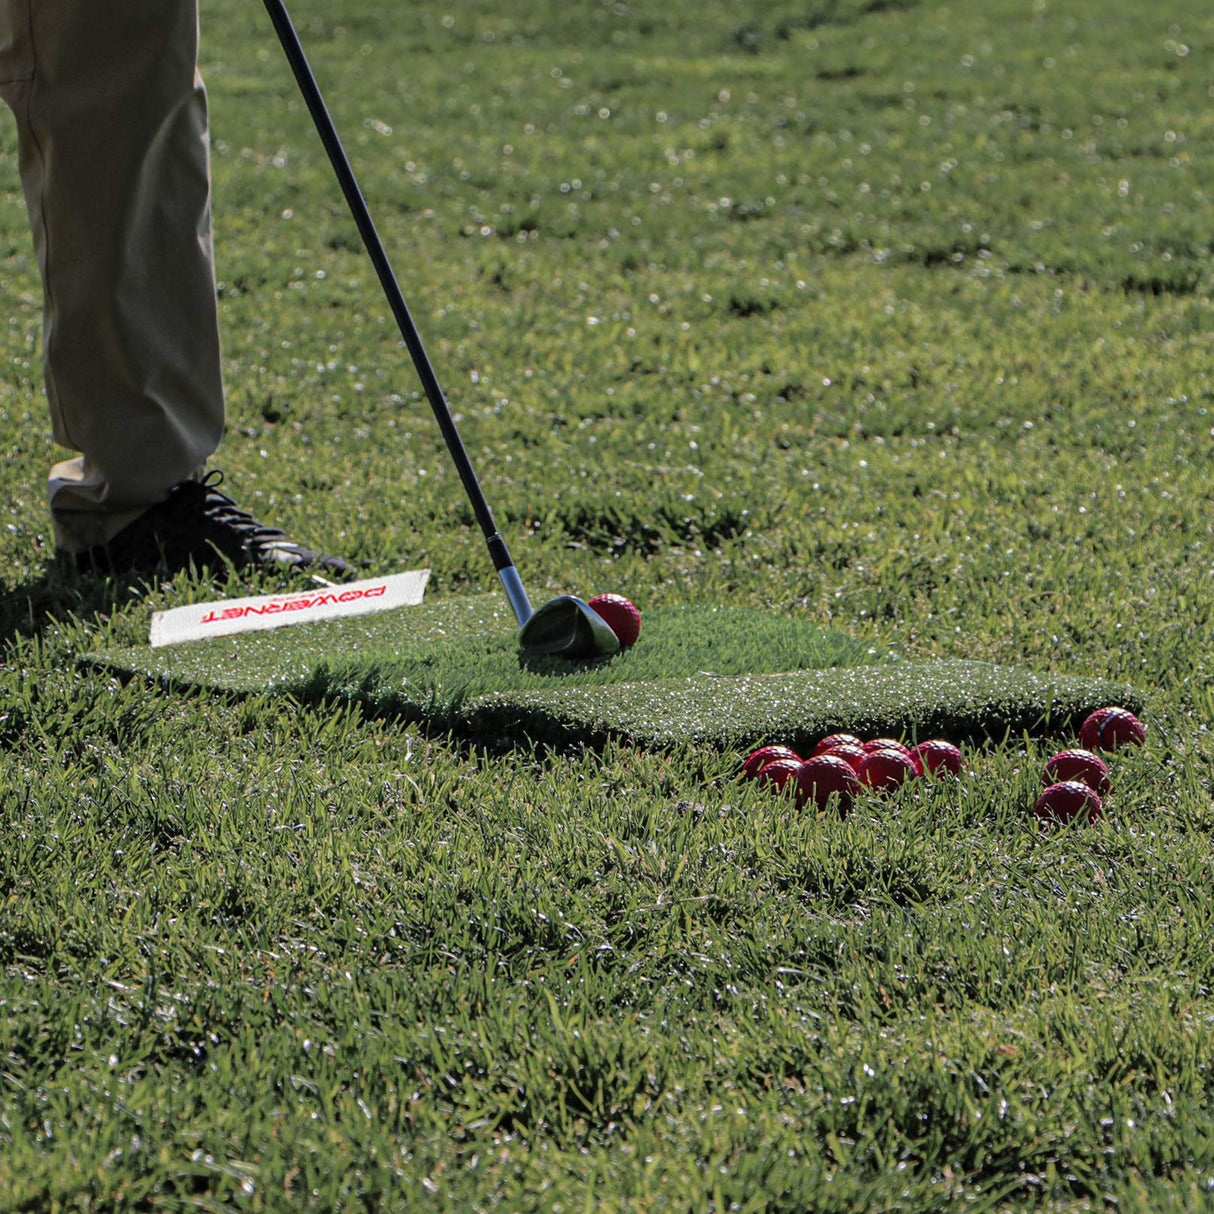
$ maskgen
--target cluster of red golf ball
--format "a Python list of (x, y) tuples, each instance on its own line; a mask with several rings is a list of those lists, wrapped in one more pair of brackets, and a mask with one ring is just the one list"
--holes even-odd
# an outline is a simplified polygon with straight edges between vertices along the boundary
[(959, 773), (963, 764), (962, 752), (954, 745), (941, 739), (926, 740), (913, 747), (891, 738), (861, 739), (854, 735), (841, 733), (822, 738), (807, 759), (785, 745), (767, 745), (751, 753), (743, 762), (742, 777), (755, 779), (779, 795), (791, 795), (799, 808), (810, 803), (823, 810), (834, 796), (841, 816), (846, 816), (863, 787), (879, 791), (894, 789), (908, 779)]
[(1145, 740), (1146, 729), (1136, 715), (1124, 708), (1111, 706), (1095, 710), (1085, 719), (1080, 730), (1080, 747), (1061, 751), (1049, 759), (1044, 768), (1042, 780), (1045, 787), (1034, 805), (1034, 814), (1044, 822), (1067, 822), (1084, 817), (1090, 823), (1099, 819), (1103, 808), (1102, 798), (1110, 791), (1112, 784), (1110, 770), (1097, 751), (1109, 751), (1126, 746), (1141, 746)]

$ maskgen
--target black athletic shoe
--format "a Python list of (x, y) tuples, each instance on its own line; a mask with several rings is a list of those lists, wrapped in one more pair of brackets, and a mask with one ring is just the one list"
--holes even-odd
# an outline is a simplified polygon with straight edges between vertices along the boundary
[(152, 507), (116, 535), (108, 544), (98, 546), (75, 556), (77, 570), (108, 573), (171, 572), (195, 567), (215, 573), (226, 571), (229, 567), (267, 571), (304, 570), (332, 580), (348, 580), (356, 571), (341, 558), (315, 552), (289, 539), (282, 530), (262, 523), (217, 488), (224, 476), (215, 470), (201, 481), (185, 481), (173, 487), (167, 500)]

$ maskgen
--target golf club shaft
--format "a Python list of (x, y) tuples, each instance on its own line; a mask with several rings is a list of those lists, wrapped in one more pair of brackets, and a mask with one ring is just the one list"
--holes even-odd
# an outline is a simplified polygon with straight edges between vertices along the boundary
[(492, 560), (520, 626), (532, 615), (532, 609), (505, 542), (499, 534), (448, 405), (425, 350), (367, 206), (283, 0), (263, 0), (347, 202), (423, 386), (476, 517), (486, 539)]

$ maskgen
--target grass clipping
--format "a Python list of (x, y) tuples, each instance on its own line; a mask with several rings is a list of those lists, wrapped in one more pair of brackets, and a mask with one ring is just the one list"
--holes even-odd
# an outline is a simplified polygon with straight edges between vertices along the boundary
[(305, 702), (354, 701), (373, 714), (409, 720), (484, 740), (601, 746), (611, 738), (645, 746), (745, 747), (771, 740), (804, 747), (829, 732), (961, 739), (1067, 732), (1091, 709), (1111, 702), (1141, 708), (1141, 695), (1124, 685), (965, 661), (918, 663), (900, 661), (844, 634), (780, 615), (742, 608), (674, 607), (648, 610), (640, 643), (608, 660), (589, 664), (522, 653), (509, 609), (499, 596), (436, 600), (406, 611), (154, 650), (140, 646), (92, 656), (87, 660), (127, 675), (144, 675), (169, 686), (242, 694), (281, 693)]

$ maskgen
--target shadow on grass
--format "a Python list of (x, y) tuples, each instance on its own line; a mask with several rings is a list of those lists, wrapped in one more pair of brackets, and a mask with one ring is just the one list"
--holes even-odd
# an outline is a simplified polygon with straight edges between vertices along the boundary
[(124, 574), (77, 570), (71, 566), (53, 561), (37, 576), (0, 591), (0, 646), (17, 637), (38, 637), (65, 625), (100, 626), (122, 611), (138, 606), (171, 584), (177, 594), (219, 597), (232, 592), (236, 583), (241, 594), (285, 593), (301, 587), (289, 572), (258, 573), (229, 571), (167, 570)]
[(574, 660), (550, 655), (534, 654), (520, 648), (518, 655), (518, 669), (547, 678), (560, 679), (581, 674), (593, 669), (603, 669), (609, 667), (619, 654), (591, 659)]
[(115, 612), (140, 601), (149, 593), (150, 583), (142, 577), (83, 574), (53, 562), (45, 568), (40, 576), (0, 590), (0, 645), (16, 637), (36, 637), (65, 624), (100, 622)]

